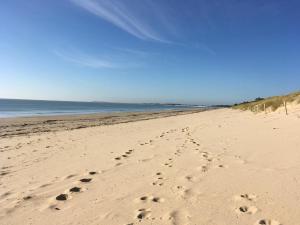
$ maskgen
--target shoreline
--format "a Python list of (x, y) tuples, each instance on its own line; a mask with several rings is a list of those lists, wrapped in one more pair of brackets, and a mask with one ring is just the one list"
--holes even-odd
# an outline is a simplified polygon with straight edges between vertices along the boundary
[(154, 111), (132, 112), (99, 113), (87, 114), (54, 115), (44, 116), (13, 117), (4, 118), (0, 118), (0, 137), (8, 137), (24, 135), (29, 135), (35, 133), (53, 132), (65, 130), (71, 130), (98, 126), (109, 125), (139, 121), (181, 115), (196, 113), (216, 109), (216, 108), (196, 108), (191, 109), (171, 110)]
[(158, 112), (179, 111), (186, 111), (202, 109), (226, 108), (222, 106), (206, 106), (204, 107), (190, 107), (182, 108), (162, 109), (138, 110), (126, 111), (128, 110), (121, 111), (123, 110), (117, 111), (91, 111), (73, 112), (69, 112), (49, 113), (43, 113), (23, 114), (5, 115), (0, 113), (0, 120), (19, 119), (20, 117), (20, 119), (24, 118), (25, 119), (34, 118), (55, 117), (85, 116), (96, 115), (108, 114), (129, 113), (139, 113), (154, 112)]

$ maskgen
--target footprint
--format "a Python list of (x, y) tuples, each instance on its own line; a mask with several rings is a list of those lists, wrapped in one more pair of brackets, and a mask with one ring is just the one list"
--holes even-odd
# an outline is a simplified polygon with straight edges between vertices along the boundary
[(141, 220), (149, 217), (151, 213), (151, 211), (143, 209), (139, 209), (138, 211), (139, 211), (136, 217), (137, 219)]
[(192, 182), (196, 182), (197, 181), (196, 177), (189, 175), (184, 177), (187, 181)]
[(144, 196), (140, 198), (141, 201), (145, 201), (149, 198), (146, 196)]
[(94, 175), (98, 173), (95, 171), (90, 171), (89, 173), (90, 175)]
[(216, 168), (228, 168), (228, 166), (226, 165), (219, 164), (221, 165), (216, 166)]
[(79, 187), (74, 187), (68, 190), (71, 192), (80, 192), (81, 190), (81, 188)]
[(196, 169), (199, 170), (202, 172), (207, 172), (208, 171), (208, 167), (206, 166), (202, 166)]
[(207, 158), (208, 158), (208, 154), (206, 153), (202, 153), (202, 157)]
[(258, 221), (254, 224), (257, 225), (283, 225), (281, 223), (275, 220), (263, 219), (262, 219)]
[(34, 197), (30, 196), (26, 196), (22, 198), (24, 199), (22, 200), (26, 200), (24, 201), (32, 199)]
[(9, 174), (11, 172), (9, 171), (1, 171), (0, 174), (0, 176), (4, 176)]
[(177, 189), (183, 189), (184, 187), (180, 185), (176, 186)]
[(158, 197), (154, 197), (153, 196), (152, 201), (156, 203), (160, 203), (164, 201), (164, 199)]
[(173, 165), (168, 163), (164, 163), (164, 165), (170, 167), (170, 169)]
[(142, 196), (141, 198), (140, 196), (140, 201), (145, 202), (149, 200), (153, 201), (151, 202), (159, 203), (164, 202), (164, 199), (158, 197), (154, 197)]
[(161, 182), (159, 182), (165, 178), (161, 177), (162, 173), (161, 172), (157, 172), (156, 175), (160, 177), (157, 177), (157, 181), (155, 181), (151, 184), (153, 185), (157, 185), (161, 186), (165, 183)]
[(244, 200), (253, 201), (258, 197), (256, 195), (252, 194), (240, 194), (242, 195), (235, 196), (235, 200)]
[(68, 199), (68, 195), (66, 194), (61, 194), (57, 196), (56, 195), (56, 200), (61, 201), (66, 201)]
[(57, 205), (50, 205), (49, 208), (53, 210), (58, 210), (56, 211), (61, 210), (58, 206), (57, 208)]
[(51, 185), (51, 183), (47, 183), (40, 186), (40, 188), (42, 188), (47, 187)]
[(153, 186), (160, 185), (158, 186), (163, 186), (164, 185), (163, 181), (162, 183), (157, 182), (153, 182), (152, 184)]
[(254, 206), (248, 206), (250, 207), (246, 206), (241, 206), (235, 210), (237, 211), (235, 212), (242, 214), (254, 214), (259, 210)]
[(84, 178), (79, 180), (84, 183), (89, 183), (92, 179), (93, 178)]

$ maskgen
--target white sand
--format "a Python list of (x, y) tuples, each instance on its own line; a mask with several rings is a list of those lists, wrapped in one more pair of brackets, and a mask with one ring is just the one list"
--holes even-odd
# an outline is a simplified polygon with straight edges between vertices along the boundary
[[(248, 225), (300, 225), (300, 111), (295, 109), (286, 117), (282, 111), (266, 115), (222, 109), (220, 110), (114, 125), (73, 130), (14, 137), (0, 139), (0, 225), (9, 225), (77, 224), (86, 225), (120, 225), (135, 224), (172, 225), (231, 225), (235, 224)], [(66, 201), (55, 200), (61, 194), (68, 194)], [(69, 188), (80, 187), (80, 192), (70, 193)], [(89, 183), (79, 182), (83, 178), (93, 178)], [(98, 173), (90, 176), (91, 171)]]

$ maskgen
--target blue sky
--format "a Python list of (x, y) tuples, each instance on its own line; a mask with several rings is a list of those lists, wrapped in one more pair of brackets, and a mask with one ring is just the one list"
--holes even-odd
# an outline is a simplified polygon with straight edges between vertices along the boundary
[(285, 1), (281, 0), (185, 0), (75, 0), (2, 0), (0, 10), (0, 98), (44, 99), (61, 100), (135, 102), (174, 102), (212, 104), (232, 103), (261, 96), (267, 96), (286, 93), (300, 89), (300, 2), (296, 0)]

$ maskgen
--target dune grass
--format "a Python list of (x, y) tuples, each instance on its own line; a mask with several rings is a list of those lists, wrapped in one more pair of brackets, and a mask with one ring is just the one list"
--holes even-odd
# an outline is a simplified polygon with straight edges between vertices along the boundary
[(300, 103), (300, 91), (286, 95), (280, 96), (275, 96), (263, 99), (256, 100), (249, 102), (244, 102), (239, 104), (235, 104), (232, 108), (246, 111), (244, 110), (250, 110), (254, 112), (260, 112), (265, 110), (265, 108), (269, 110), (274, 111), (278, 109), (279, 107), (283, 107), (284, 106), (284, 102), (288, 103), (293, 102)]

